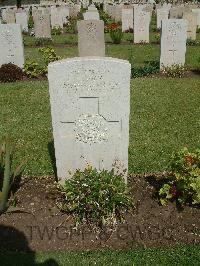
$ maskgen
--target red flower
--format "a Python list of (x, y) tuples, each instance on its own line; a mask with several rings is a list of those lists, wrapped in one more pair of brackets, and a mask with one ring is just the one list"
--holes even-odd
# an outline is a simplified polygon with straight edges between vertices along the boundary
[(185, 156), (185, 158), (184, 158), (187, 164), (189, 165), (193, 165), (195, 161), (193, 157), (188, 155), (189, 156)]
[(111, 30), (115, 30), (119, 28), (119, 25), (117, 23), (114, 23), (110, 24), (106, 27)]

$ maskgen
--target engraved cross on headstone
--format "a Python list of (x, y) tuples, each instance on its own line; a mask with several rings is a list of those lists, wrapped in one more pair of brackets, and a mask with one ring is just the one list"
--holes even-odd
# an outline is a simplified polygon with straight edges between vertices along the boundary
[[(73, 133), (71, 132), (74, 136), (76, 142), (86, 143), (90, 145), (104, 141), (108, 141), (109, 136), (109, 132), (111, 124), (119, 125), (120, 129), (122, 126), (122, 120), (108, 120), (101, 112), (101, 106), (99, 97), (79, 97), (77, 102), (78, 106), (75, 120), (71, 121), (60, 121), (60, 123), (67, 125), (71, 128), (73, 124)], [(66, 136), (61, 136), (66, 139), (68, 136), (67, 134)]]
[(179, 51), (174, 47), (174, 43), (172, 49), (169, 49), (169, 52), (171, 52), (173, 56), (173, 62), (175, 62), (175, 53)]

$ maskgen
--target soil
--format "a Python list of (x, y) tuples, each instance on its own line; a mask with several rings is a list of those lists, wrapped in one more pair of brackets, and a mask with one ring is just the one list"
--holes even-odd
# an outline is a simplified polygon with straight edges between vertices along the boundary
[(81, 226), (76, 230), (74, 227), (74, 218), (65, 213), (60, 212), (56, 205), (56, 201), (60, 200), (62, 196), (58, 189), (53, 177), (35, 178), (24, 178), (21, 182), (20, 187), (16, 193), (17, 204), (15, 208), (11, 208), (5, 213), (0, 216), (0, 249), (24, 251), (86, 250), (109, 249), (126, 250), (141, 247), (165, 247), (174, 246), (178, 244), (196, 244), (200, 243), (200, 209), (194, 207), (188, 206), (181, 210), (178, 209), (175, 203), (171, 203), (167, 206), (161, 206), (155, 196), (156, 189), (162, 181), (164, 174), (156, 175), (136, 175), (130, 177), (130, 183), (135, 209), (126, 215), (124, 223), (118, 224), (116, 229), (107, 228), (96, 230), (90, 225)]

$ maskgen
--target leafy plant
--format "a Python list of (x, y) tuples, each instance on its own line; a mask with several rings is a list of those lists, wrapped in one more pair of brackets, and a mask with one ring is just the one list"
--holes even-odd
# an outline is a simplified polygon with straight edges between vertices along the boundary
[(27, 60), (24, 67), (24, 72), (27, 77), (32, 78), (36, 78), (42, 74), (43, 74), (43, 72), (44, 70), (40, 67), (38, 63), (33, 60)]
[(69, 23), (67, 25), (65, 29), (65, 32), (75, 34), (77, 33), (77, 18), (75, 17), (73, 17), (69, 19)]
[(76, 217), (77, 224), (85, 222), (93, 222), (99, 226), (108, 225), (114, 225), (117, 220), (121, 221), (125, 212), (132, 206), (132, 200), (129, 194), (127, 187), (121, 174), (115, 174), (113, 170), (109, 171), (105, 170), (99, 172), (91, 167), (87, 167), (84, 171), (78, 170), (75, 172), (72, 179), (66, 180), (64, 186), (61, 188), (63, 192), (65, 197), (64, 202), (59, 204), (59, 206), (62, 210), (72, 214)]
[(155, 42), (156, 44), (160, 44), (160, 34), (158, 32), (155, 36)]
[(55, 27), (51, 30), (51, 34), (56, 36), (57, 35), (61, 35), (63, 31), (61, 27)]
[(189, 46), (196, 46), (200, 45), (200, 42), (196, 40), (188, 39), (187, 38), (187, 43), (185, 43)]
[(112, 21), (111, 17), (106, 13), (102, 10), (101, 9), (99, 13), (100, 17), (101, 18), (99, 19), (104, 21), (104, 25), (107, 25), (111, 23)]
[(0, 68), (0, 82), (14, 82), (18, 80), (22, 80), (23, 78), (23, 72), (21, 68), (11, 63), (7, 64), (3, 64)]
[(132, 63), (131, 70), (131, 74), (132, 78), (136, 78), (141, 77), (148, 76), (152, 74), (158, 73), (159, 71), (159, 62), (157, 61), (145, 61), (145, 65), (140, 67), (135, 67)]
[(32, 15), (29, 15), (28, 26), (29, 29), (33, 29), (34, 28), (34, 24), (33, 17)]
[(35, 45), (37, 46), (41, 46), (48, 45), (52, 43), (52, 39), (50, 38), (36, 38), (35, 41)]
[(107, 27), (108, 30), (112, 41), (115, 44), (120, 44), (123, 36), (123, 33), (121, 27), (118, 25), (120, 24), (114, 23), (110, 24)]
[(161, 189), (160, 189), (159, 193), (161, 204), (166, 205), (169, 201), (173, 201), (175, 200), (182, 204), (190, 203), (195, 204), (200, 204), (200, 150), (198, 149), (194, 152), (190, 152), (186, 147), (179, 152), (173, 154), (170, 163), (169, 167), (170, 173), (168, 179)]
[(60, 59), (62, 59), (58, 56), (57, 55), (54, 49), (49, 47), (44, 47), (46, 48), (39, 48), (38, 51), (40, 52), (45, 63), (45, 67), (44, 72), (47, 72), (47, 67), (49, 63), (56, 61)]
[(169, 67), (164, 67), (161, 72), (169, 77), (177, 78), (176, 77), (182, 78), (184, 75), (186, 70), (184, 66), (176, 64), (173, 65)]
[(16, 178), (22, 174), (22, 168), (24, 164), (25, 163), (23, 163), (16, 168), (13, 172), (11, 168), (12, 166), (12, 151), (11, 142), (9, 138), (5, 138), (0, 145), (0, 214), (4, 212), (5, 212), (9, 205), (9, 197), (11, 190), (13, 184)]

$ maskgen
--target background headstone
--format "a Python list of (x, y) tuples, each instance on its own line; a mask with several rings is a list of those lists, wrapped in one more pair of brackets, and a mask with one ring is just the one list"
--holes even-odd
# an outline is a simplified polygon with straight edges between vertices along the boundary
[(50, 19), (50, 15), (46, 14), (37, 14), (39, 15), (35, 15), (34, 27), (35, 33), (35, 37), (38, 38), (51, 38), (51, 34)]
[(24, 51), (22, 35), (21, 28), (19, 24), (0, 24), (0, 54), (1, 52), (0, 61), (0, 66), (3, 64), (13, 63), (21, 68), (23, 68), (24, 64)]
[(188, 21), (187, 36), (187, 38), (192, 40), (196, 40), (196, 36), (197, 22), (197, 15), (195, 13), (191, 12), (187, 12), (183, 14), (183, 18)]
[(122, 11), (122, 31), (124, 32), (130, 29), (134, 30), (133, 29), (133, 7), (131, 8), (123, 8)]
[(139, 43), (143, 42), (145, 43), (149, 43), (149, 35), (150, 17), (150, 13), (142, 10), (140, 9), (135, 8), (134, 11), (134, 43)]
[(168, 19), (169, 11), (167, 9), (161, 8), (162, 9), (158, 9), (157, 12), (157, 29), (160, 29), (161, 28), (161, 24), (162, 20), (167, 19)]
[(52, 6), (51, 9), (51, 25), (52, 29), (55, 28), (63, 28), (63, 16), (62, 11), (61, 9), (54, 6)]
[(24, 11), (20, 12), (17, 12), (16, 15), (16, 24), (20, 24), (21, 26), (22, 32), (28, 32), (28, 17), (26, 12)]
[(6, 10), (5, 16), (5, 20), (7, 24), (11, 24), (16, 22), (15, 15), (15, 10), (13, 9), (10, 9)]
[(185, 63), (186, 44), (187, 36), (187, 21), (183, 19), (169, 19), (167, 20), (162, 20), (162, 24), (161, 45), (160, 67), (162, 69), (165, 67), (169, 67), (173, 65), (184, 65)]
[(99, 20), (100, 21), (95, 20), (89, 21), (78, 21), (77, 25), (78, 31), (78, 42), (79, 56), (105, 56), (105, 50), (104, 29), (104, 22)]

